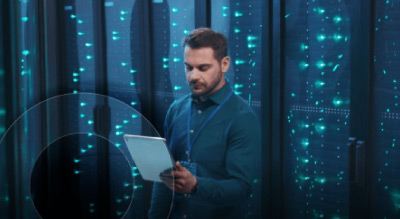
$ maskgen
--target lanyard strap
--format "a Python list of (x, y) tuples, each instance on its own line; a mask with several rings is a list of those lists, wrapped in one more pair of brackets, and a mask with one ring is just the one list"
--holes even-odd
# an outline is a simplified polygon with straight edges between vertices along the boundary
[(210, 121), (221, 108), (229, 99), (233, 94), (233, 89), (231, 89), (231, 91), (224, 101), (216, 108), (202, 125), (193, 138), (191, 142), (190, 140), (191, 132), (190, 134), (191, 126), (191, 115), (192, 103), (190, 103), (188, 114), (188, 119), (187, 142), (187, 155), (188, 161), (190, 161), (190, 157), (191, 151), (192, 146), (195, 141), (204, 128)]

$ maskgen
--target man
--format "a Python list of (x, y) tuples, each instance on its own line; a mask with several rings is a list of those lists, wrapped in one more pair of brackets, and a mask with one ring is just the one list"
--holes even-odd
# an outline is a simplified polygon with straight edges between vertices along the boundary
[[(241, 98), (235, 94), (229, 84), (225, 79), (225, 74), (228, 70), (230, 65), (230, 59), (227, 55), (227, 40), (223, 35), (207, 28), (200, 28), (190, 32), (183, 40), (186, 75), (192, 94), (179, 99), (169, 107), (164, 126), (167, 143), (176, 162), (176, 168), (170, 173), (174, 178), (163, 175), (164, 184), (155, 182), (149, 218), (167, 218), (171, 209), (171, 218), (243, 218), (245, 213), (247, 200), (252, 191), (252, 182), (256, 175), (255, 170), (259, 161), (261, 140), (261, 134), (257, 117), (248, 104)], [(173, 198), (173, 202), (172, 211), (170, 204)], [(171, 190), (176, 191), (173, 197)]]

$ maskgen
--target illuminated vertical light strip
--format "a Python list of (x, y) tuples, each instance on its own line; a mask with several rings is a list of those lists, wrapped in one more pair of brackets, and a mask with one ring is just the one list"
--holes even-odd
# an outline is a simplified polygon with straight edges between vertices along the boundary
[(375, 25), (374, 74), (374, 108), (375, 116), (373, 117), (375, 134), (374, 143), (374, 153), (377, 165), (374, 171), (376, 177), (373, 182), (374, 186), (372, 199), (374, 208), (373, 214), (377, 217), (386, 218), (397, 217), (400, 211), (400, 180), (395, 170), (400, 169), (400, 162), (398, 158), (400, 155), (399, 144), (400, 138), (397, 131), (400, 130), (399, 85), (400, 77), (398, 73), (400, 70), (399, 62), (400, 42), (398, 37), (400, 33), (399, 29), (394, 27), (400, 25), (400, 19), (397, 15), (400, 11), (400, 2), (394, 0), (376, 1), (375, 11), (376, 17), (374, 24)]
[[(285, 19), (287, 29), (286, 36), (290, 39), (286, 39), (286, 87), (287, 87), (285, 104), (287, 119), (285, 131), (286, 162), (287, 192), (290, 196), (285, 197), (288, 209), (293, 212), (288, 214), (301, 215), (308, 217), (337, 218), (347, 217), (348, 207), (346, 203), (345, 194), (333, 196), (324, 188), (332, 188), (339, 190), (346, 190), (346, 171), (345, 158), (346, 152), (343, 139), (347, 139), (348, 134), (349, 84), (344, 83), (349, 76), (349, 71), (342, 66), (347, 62), (349, 51), (349, 28), (348, 17), (344, 18), (346, 12), (342, 2), (338, 1), (333, 6), (320, 1), (307, 1), (303, 2), (294, 2), (287, 5)], [(335, 210), (328, 210), (324, 207), (326, 202), (337, 203)], [(339, 163), (337, 173), (332, 172), (328, 169), (334, 163)], [(332, 140), (332, 135), (336, 135), (337, 140)], [(336, 92), (331, 92), (333, 87)], [(301, 31), (300, 26), (305, 29)]]

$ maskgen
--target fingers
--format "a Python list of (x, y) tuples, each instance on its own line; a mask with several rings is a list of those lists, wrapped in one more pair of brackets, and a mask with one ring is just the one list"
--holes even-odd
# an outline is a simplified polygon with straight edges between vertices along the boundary
[(181, 171), (183, 171), (185, 168), (181, 165), (179, 161), (177, 161), (176, 164), (176, 170)]

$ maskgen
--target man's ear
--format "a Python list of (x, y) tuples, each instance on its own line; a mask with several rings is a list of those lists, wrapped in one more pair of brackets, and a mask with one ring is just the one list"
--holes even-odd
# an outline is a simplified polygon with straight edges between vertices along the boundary
[(221, 61), (221, 71), (225, 73), (226, 72), (228, 71), (230, 64), (230, 58), (231, 57), (228, 56), (224, 57)]

